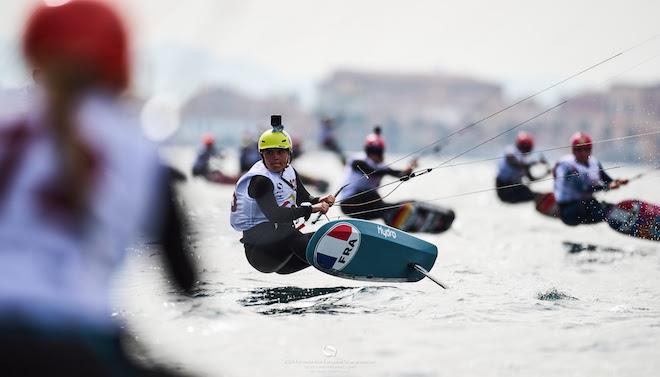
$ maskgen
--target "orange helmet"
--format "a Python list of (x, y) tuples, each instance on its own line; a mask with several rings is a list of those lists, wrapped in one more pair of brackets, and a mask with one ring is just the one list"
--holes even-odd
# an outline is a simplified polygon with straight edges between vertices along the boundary
[(214, 144), (215, 143), (215, 139), (213, 135), (211, 134), (204, 134), (202, 137), (202, 144), (206, 146), (209, 146)]
[(51, 66), (68, 66), (78, 71), (82, 71), (88, 74), (98, 83), (117, 90), (125, 89), (129, 81), (129, 53), (127, 32), (122, 21), (116, 12), (107, 5), (95, 0), (74, 0), (62, 5), (56, 6), (39, 5), (28, 19), (23, 35), (22, 48), (27, 59), (33, 66), (46, 69)]
[(516, 146), (520, 151), (524, 153), (528, 153), (532, 151), (534, 145), (534, 141), (532, 136), (529, 134), (525, 132), (519, 132), (516, 138)]

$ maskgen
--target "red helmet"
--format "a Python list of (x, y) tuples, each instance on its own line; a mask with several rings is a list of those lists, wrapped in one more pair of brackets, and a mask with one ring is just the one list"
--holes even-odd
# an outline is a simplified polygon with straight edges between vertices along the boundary
[(531, 152), (533, 148), (534, 144), (534, 142), (533, 137), (529, 134), (525, 132), (519, 132), (516, 138), (516, 146), (521, 152), (526, 153)]
[(583, 150), (592, 151), (592, 141), (591, 137), (587, 134), (582, 132), (574, 133), (570, 139), (573, 153), (579, 150)]
[(202, 141), (203, 145), (208, 146), (212, 145), (215, 143), (215, 139), (213, 135), (209, 134), (204, 134), (202, 137)]
[(366, 137), (364, 145), (364, 149), (367, 154), (375, 153), (376, 154), (383, 154), (385, 147), (385, 143), (384, 139), (380, 134), (372, 133)]
[(74, 0), (59, 6), (42, 5), (36, 8), (28, 20), (23, 35), (22, 48), (30, 64), (37, 67), (46, 69), (50, 66), (70, 66), (75, 72), (82, 71), (88, 73), (96, 82), (118, 90), (125, 89), (129, 81), (129, 59), (127, 34), (123, 23), (115, 11), (108, 6), (98, 1), (88, 0)]

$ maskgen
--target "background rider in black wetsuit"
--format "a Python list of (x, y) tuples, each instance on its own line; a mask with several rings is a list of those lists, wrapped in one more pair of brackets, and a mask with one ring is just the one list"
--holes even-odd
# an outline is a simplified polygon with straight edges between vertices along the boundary
[(342, 199), (341, 206), (342, 212), (348, 216), (363, 219), (373, 219), (382, 218), (392, 210), (393, 203), (385, 203), (376, 189), (384, 176), (389, 175), (396, 177), (403, 177), (410, 174), (417, 165), (415, 160), (404, 170), (394, 170), (383, 163), (384, 159), (385, 141), (381, 134), (380, 127), (376, 127), (373, 133), (367, 136), (364, 146), (364, 154), (348, 161), (345, 170), (345, 178), (343, 184), (347, 185), (341, 194)]

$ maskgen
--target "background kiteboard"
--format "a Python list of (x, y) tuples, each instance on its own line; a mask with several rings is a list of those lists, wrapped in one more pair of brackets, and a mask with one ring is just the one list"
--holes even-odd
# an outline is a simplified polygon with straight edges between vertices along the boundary
[(394, 228), (369, 221), (354, 219), (332, 221), (325, 224), (317, 230), (307, 246), (306, 253), (307, 261), (321, 271), (333, 275), (357, 280), (411, 282), (419, 281), (426, 276), (410, 266), (415, 263), (429, 272), (433, 266), (437, 256), (437, 246)]
[(608, 223), (614, 230), (635, 237), (647, 239), (655, 241), (660, 241), (660, 206), (648, 203), (638, 200), (626, 200), (619, 203), (612, 209), (608, 215), (608, 219), (612, 219)]
[(384, 219), (386, 224), (395, 228), (408, 232), (440, 233), (449, 229), (455, 218), (453, 210), (446, 208), (423, 203), (409, 203), (402, 206), (386, 215)]
[[(607, 216), (610, 227), (618, 232), (632, 236), (656, 241), (660, 241), (660, 206), (638, 200), (625, 200), (615, 205)], [(553, 193), (541, 194), (535, 199), (537, 211), (545, 215), (555, 217), (559, 217), (559, 209)]]
[(555, 195), (551, 192), (550, 193), (540, 194), (535, 197), (535, 207), (538, 212), (544, 215), (552, 217), (559, 217), (559, 208), (556, 202)]

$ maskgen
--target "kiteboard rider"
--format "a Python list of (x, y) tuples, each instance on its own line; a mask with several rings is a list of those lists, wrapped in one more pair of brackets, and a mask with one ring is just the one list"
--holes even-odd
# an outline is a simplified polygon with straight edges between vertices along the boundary
[(205, 134), (202, 138), (202, 146), (198, 153), (192, 168), (192, 176), (201, 176), (211, 182), (226, 184), (232, 184), (236, 182), (238, 178), (235, 176), (226, 175), (220, 171), (211, 167), (211, 159), (215, 157), (223, 157), (217, 148), (215, 142), (215, 138), (210, 134)]
[(303, 218), (308, 219), (311, 214), (318, 212), (325, 214), (334, 203), (335, 199), (333, 195), (328, 195), (318, 198), (312, 197), (301, 182), (295, 169), (290, 165), (293, 149), (292, 139), (283, 128), (280, 115), (272, 115), (271, 120), (272, 129), (266, 131), (259, 137), (258, 148), (262, 159), (256, 163), (237, 182), (231, 206), (230, 223), (235, 230), (243, 232), (242, 242), (248, 262), (260, 272), (269, 273), (287, 274), (299, 271), (309, 266), (305, 257), (306, 247), (313, 233), (304, 234), (295, 228), (294, 221)]
[(417, 165), (415, 159), (403, 170), (392, 169), (384, 164), (385, 140), (382, 135), (380, 127), (376, 126), (373, 132), (366, 137), (364, 144), (364, 153), (354, 157), (347, 162), (345, 169), (345, 176), (343, 185), (347, 185), (339, 195), (342, 199), (340, 207), (343, 213), (351, 217), (368, 220), (382, 218), (393, 209), (388, 208), (397, 204), (393, 203), (385, 203), (377, 190), (383, 177), (388, 175), (400, 178), (411, 174)]
[[(534, 147), (534, 141), (532, 136), (526, 132), (521, 132), (517, 135), (515, 146), (511, 145), (505, 151), (505, 156), (498, 164), (498, 170), (496, 178), (496, 186), (497, 194), (500, 200), (507, 203), (518, 203), (532, 201), (540, 194), (531, 191), (529, 187), (522, 182), (524, 178), (532, 181), (543, 177), (533, 177), (530, 171), (531, 166), (539, 163), (546, 164), (546, 160), (542, 157), (538, 159), (530, 157), (530, 154)], [(551, 173), (549, 168), (547, 174)]]
[(404, 170), (393, 169), (384, 164), (384, 158), (385, 142), (380, 127), (376, 126), (373, 132), (366, 137), (364, 145), (364, 153), (350, 160), (345, 167), (345, 176), (343, 190), (340, 194), (340, 202), (343, 213), (351, 217), (368, 220), (375, 219), (382, 219), (386, 224), (405, 231), (439, 233), (448, 230), (456, 217), (451, 209), (420, 202), (404, 201), (397, 203), (386, 203), (377, 191), (384, 176), (389, 175), (403, 179), (411, 174), (418, 164), (415, 158)]
[(611, 221), (607, 217), (613, 205), (605, 202), (600, 202), (593, 197), (594, 192), (616, 189), (628, 183), (628, 179), (613, 179), (607, 174), (598, 160), (591, 155), (592, 149), (592, 139), (587, 133), (577, 132), (571, 138), (572, 154), (564, 156), (556, 165), (554, 169), (554, 195), (558, 204), (560, 217), (565, 224), (573, 226), (581, 224), (591, 224), (603, 221)]

